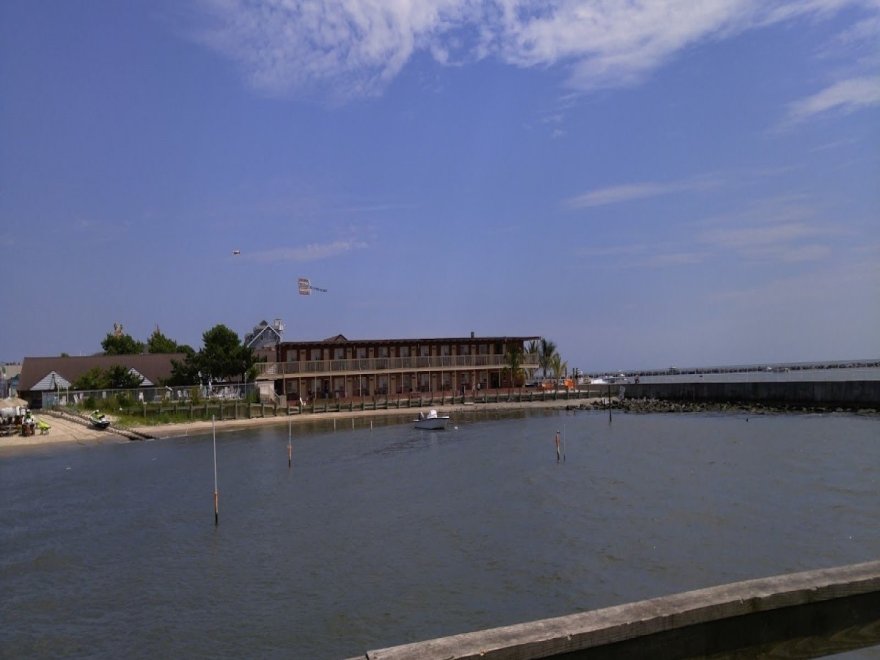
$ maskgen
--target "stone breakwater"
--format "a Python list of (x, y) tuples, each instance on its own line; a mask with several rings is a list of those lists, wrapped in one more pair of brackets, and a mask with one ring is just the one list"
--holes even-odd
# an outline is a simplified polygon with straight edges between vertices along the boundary
[[(877, 415), (880, 411), (873, 408), (863, 408), (851, 409), (838, 406), (834, 407), (822, 406), (795, 406), (767, 405), (759, 403), (724, 402), (695, 402), (664, 400), (649, 398), (626, 399), (611, 399), (610, 409), (617, 412), (632, 413), (720, 413), (756, 415), (779, 413), (819, 413), (855, 411), (863, 415)], [(567, 411), (607, 411), (610, 403), (606, 400), (565, 406)]]
[[(786, 410), (821, 410), (880, 409), (880, 380), (860, 381), (724, 382), (680, 382), (629, 384), (625, 386), (625, 399), (655, 399), (680, 403), (707, 404), (731, 404), (770, 407)], [(621, 393), (612, 389), (610, 395)]]

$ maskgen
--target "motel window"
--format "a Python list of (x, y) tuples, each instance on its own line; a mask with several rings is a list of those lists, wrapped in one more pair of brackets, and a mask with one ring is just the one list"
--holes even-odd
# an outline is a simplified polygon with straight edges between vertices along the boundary
[(470, 353), (470, 346), (468, 345), (460, 345), (459, 348), (459, 355), (469, 355)]
[(410, 347), (408, 346), (401, 346), (399, 349), (399, 356), (402, 357), (409, 357), (410, 355)]
[(378, 357), (383, 358), (387, 358), (389, 355), (389, 350), (387, 346), (381, 346), (377, 348), (378, 353)]
[(440, 355), (443, 356), (449, 356), (450, 354), (450, 347), (448, 344), (444, 344), (440, 346)]
[(344, 348), (338, 347), (334, 349), (334, 359), (335, 359), (339, 360), (344, 359)]
[(486, 344), (480, 344), (479, 347), (479, 354), (482, 355), (488, 355), (489, 353), (489, 346)]
[(367, 357), (367, 352), (366, 347), (358, 347), (357, 350), (357, 358), (359, 359), (363, 359)]
[(426, 357), (430, 356), (430, 346), (428, 345), (421, 345), (419, 348), (419, 353), (420, 357)]
[(322, 359), (322, 348), (312, 348), (311, 351), (310, 360), (314, 361), (318, 361)]

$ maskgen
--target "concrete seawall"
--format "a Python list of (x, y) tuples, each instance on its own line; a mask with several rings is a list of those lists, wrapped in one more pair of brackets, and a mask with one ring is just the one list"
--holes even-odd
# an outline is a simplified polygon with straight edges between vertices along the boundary
[[(808, 406), (856, 408), (880, 408), (880, 381), (803, 381), (799, 382), (733, 382), (729, 383), (709, 382), (632, 384), (625, 385), (625, 397), (630, 398), (650, 398), (664, 400), (719, 403), (730, 402), (759, 403), (772, 406)], [(619, 385), (611, 385), (611, 392), (615, 397), (619, 391)]]
[(495, 660), (527, 660), (535, 658), (685, 658), (719, 654), (741, 654), (737, 657), (812, 657), (880, 643), (880, 561), (739, 582), (577, 614), (463, 634), (366, 652), (368, 660), (484, 659)]

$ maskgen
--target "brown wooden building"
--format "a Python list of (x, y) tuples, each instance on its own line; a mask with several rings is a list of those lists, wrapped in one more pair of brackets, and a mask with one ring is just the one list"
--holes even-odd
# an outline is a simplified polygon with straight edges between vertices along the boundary
[(281, 342), (278, 347), (276, 362), (259, 363), (257, 380), (265, 394), (270, 390), (288, 401), (335, 398), (390, 396), (432, 392), (459, 393), (463, 390), (486, 389), (520, 386), (522, 382), (510, 382), (508, 353), (515, 350), (522, 353), (520, 367), (527, 373), (538, 368), (537, 355), (525, 353), (525, 343), (540, 338), (536, 336), (520, 337), (482, 337), (473, 335), (469, 337), (446, 338), (351, 340), (341, 335), (318, 341)]

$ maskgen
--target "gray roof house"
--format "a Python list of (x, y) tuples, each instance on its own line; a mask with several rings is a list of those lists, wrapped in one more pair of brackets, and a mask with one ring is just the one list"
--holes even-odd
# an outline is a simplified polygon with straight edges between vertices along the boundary
[(186, 356), (180, 352), (171, 354), (144, 354), (44, 357), (25, 357), (22, 364), (20, 379), (18, 385), (18, 395), (33, 405), (38, 403), (43, 393), (69, 388), (81, 376), (95, 367), (107, 369), (113, 366), (121, 365), (143, 378), (141, 387), (155, 387), (171, 375), (172, 360), (183, 362)]

